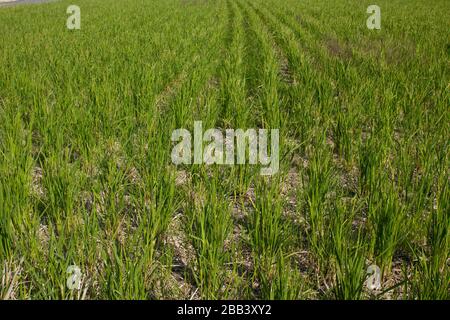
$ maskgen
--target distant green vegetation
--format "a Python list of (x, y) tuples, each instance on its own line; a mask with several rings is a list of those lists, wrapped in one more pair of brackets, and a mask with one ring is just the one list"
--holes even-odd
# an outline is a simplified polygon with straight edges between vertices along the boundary
[[(71, 0), (43, 4), (0, 7), (0, 299), (429, 299), (449, 299), (450, 186), (450, 1), (426, 0), (329, 1), (323, 0), (155, 0)], [(207, 128), (235, 129), (262, 128), (280, 130), (280, 173), (270, 177), (261, 176), (257, 165), (173, 165), (171, 133), (176, 128), (192, 129), (197, 119)], [(367, 266), (374, 264), (382, 269), (382, 289), (370, 292), (365, 285)], [(81, 30), (66, 29), (66, 9), (71, 3), (81, 7)], [(366, 28), (367, 8), (374, 1), (381, 9), (381, 31)], [(80, 290), (68, 290), (66, 269), (77, 264), (83, 275)]]

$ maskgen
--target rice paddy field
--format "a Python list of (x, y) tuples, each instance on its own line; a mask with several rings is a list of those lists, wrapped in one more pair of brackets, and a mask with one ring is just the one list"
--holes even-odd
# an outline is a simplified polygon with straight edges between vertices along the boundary
[[(66, 0), (35, 4), (0, 6), (0, 299), (432, 299), (450, 299), (450, 197), (450, 2), (446, 0), (361, 0), (153, 0)], [(261, 165), (174, 164), (171, 159), (173, 130), (183, 128), (193, 131), (195, 121), (202, 121), (203, 128), (234, 129), (279, 129), (279, 171), (268, 177), (260, 174)], [(375, 4), (381, 8), (381, 30), (367, 29), (367, 6)], [(68, 5), (80, 6), (81, 30), (71, 30), (66, 27)], [(368, 281), (367, 267), (379, 268), (381, 281), (373, 287)], [(75, 265), (79, 276), (75, 288), (68, 283)]]

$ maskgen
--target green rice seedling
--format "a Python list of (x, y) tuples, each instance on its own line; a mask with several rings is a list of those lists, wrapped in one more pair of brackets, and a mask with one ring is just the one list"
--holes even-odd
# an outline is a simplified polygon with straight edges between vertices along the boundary
[(281, 123), (279, 117), (281, 100), (278, 94), (278, 85), (279, 81), (278, 72), (279, 68), (275, 53), (265, 30), (263, 29), (261, 24), (257, 24), (256, 18), (253, 12), (248, 15), (251, 27), (253, 30), (254, 34), (258, 41), (261, 59), (262, 68), (259, 72), (259, 79), (261, 79), (261, 85), (260, 102), (263, 112), (263, 116), (262, 127), (267, 128), (279, 128)]
[(416, 256), (418, 259), (418, 263), (413, 272), (412, 283), (412, 296), (421, 299), (445, 300), (449, 298), (449, 273), (448, 266), (450, 238), (449, 233), (450, 222), (448, 198), (449, 194), (448, 184), (442, 179), (439, 185), (440, 188), (436, 206), (431, 212), (428, 221), (428, 228), (429, 232), (427, 241), (428, 247), (426, 251), (416, 252)]
[(121, 245), (117, 246), (114, 243), (111, 248), (111, 251), (108, 255), (107, 263), (111, 266), (104, 277), (104, 286), (105, 294), (109, 296), (113, 299), (121, 299), (125, 300), (130, 299), (149, 299), (149, 292), (146, 287), (146, 277), (149, 265), (148, 264), (149, 259), (148, 252), (144, 252), (140, 254), (137, 252), (132, 255), (129, 255), (130, 250), (125, 249)]
[(323, 145), (325, 137), (318, 137), (318, 143), (317, 148), (312, 155), (305, 173), (304, 181), (303, 183), (306, 187), (304, 194), (306, 206), (305, 211), (305, 217), (309, 227), (308, 234), (308, 239), (315, 254), (317, 255), (318, 261), (326, 264), (326, 236), (328, 220), (329, 220), (327, 205), (327, 197), (333, 185), (334, 181), (332, 166), (328, 151)]
[(34, 219), (29, 215), (30, 205), (28, 201), (30, 195), (31, 179), (31, 171), (32, 161), (29, 151), (31, 148), (31, 134), (26, 132), (20, 111), (14, 115), (5, 114), (6, 110), (1, 110), (0, 116), (3, 124), (0, 134), (0, 232), (1, 236), (0, 245), (0, 262), (13, 254), (12, 250), (22, 238), (27, 236)]
[(224, 68), (221, 74), (221, 85), (223, 104), (223, 109), (221, 117), (225, 127), (241, 128), (245, 125), (247, 112), (245, 111), (246, 107), (246, 80), (243, 74), (244, 70), (243, 65), (244, 36), (243, 31), (243, 18), (234, 1), (228, 1), (231, 23), (230, 22), (231, 34), (231, 39), (230, 48), (224, 63)]
[(361, 230), (357, 230), (355, 235), (352, 229), (355, 217), (355, 211), (353, 207), (349, 209), (339, 202), (336, 206), (335, 211), (330, 223), (330, 231), (333, 250), (335, 261), (335, 285), (333, 292), (336, 299), (354, 300), (363, 298), (363, 287), (366, 276), (365, 261), (366, 246), (363, 241), (363, 237)]
[(360, 171), (360, 188), (361, 192), (371, 192), (376, 190), (378, 181), (378, 176), (383, 174), (382, 172), (381, 164), (384, 158), (384, 153), (381, 145), (377, 138), (372, 135), (370, 136), (365, 143), (363, 143), (360, 149), (359, 165)]
[(337, 119), (335, 127), (335, 132), (334, 136), (335, 138), (336, 148), (338, 152), (347, 162), (351, 162), (352, 149), (351, 132), (350, 134), (351, 127), (350, 116), (346, 116), (343, 112), (338, 112)]
[(278, 257), (276, 257), (276, 264), (272, 266), (268, 265), (266, 269), (260, 270), (258, 274), (259, 288), (259, 295), (262, 299), (277, 300), (294, 300), (302, 298), (304, 291), (304, 280), (296, 269), (290, 265), (290, 258), (285, 256), (280, 252)]
[(376, 260), (378, 261), (381, 269), (385, 272), (389, 272), (393, 256), (396, 250), (405, 238), (408, 224), (406, 218), (404, 206), (400, 203), (396, 194), (389, 182), (379, 186), (379, 191), (374, 191), (369, 198), (368, 203), (368, 223), (371, 240), (371, 247)]
[(275, 179), (269, 181), (260, 181), (255, 188), (256, 200), (255, 205), (249, 223), (249, 241), (252, 248), (253, 254), (254, 271), (253, 276), (258, 285), (256, 294), (264, 299), (293, 299), (299, 297), (302, 287), (302, 283), (300, 279), (300, 275), (290, 266), (291, 260), (288, 255), (291, 225), (282, 217), (282, 200), (278, 194), (279, 182)]
[[(208, 299), (217, 299), (226, 295), (226, 293), (221, 292), (226, 274), (224, 268), (225, 264), (229, 261), (230, 254), (225, 247), (225, 243), (231, 230), (231, 221), (228, 204), (220, 195), (220, 189), (216, 181), (206, 182), (209, 192), (205, 193), (193, 194), (191, 202), (187, 208), (186, 215), (186, 230), (195, 251), (195, 270), (193, 270), (194, 278), (202, 297)], [(198, 188), (204, 187), (201, 179)]]

